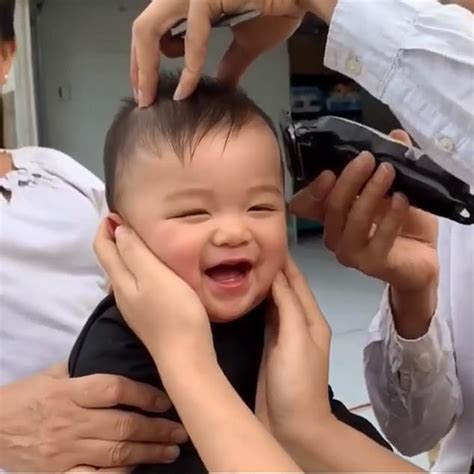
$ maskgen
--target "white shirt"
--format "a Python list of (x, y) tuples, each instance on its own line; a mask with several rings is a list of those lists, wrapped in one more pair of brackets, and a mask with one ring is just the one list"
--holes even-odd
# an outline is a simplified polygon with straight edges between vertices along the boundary
[(366, 381), (373, 408), (381, 427), (391, 442), (404, 454), (412, 456), (431, 449), (446, 436), (434, 472), (454, 472), (467, 473), (474, 455), (474, 226), (464, 226), (443, 219), (440, 223), (439, 249), (440, 257), (440, 270), (439, 305), (427, 334), (418, 340), (410, 341), (402, 339), (395, 331), (393, 319), (386, 292), (379, 312), (369, 329), (369, 343), (364, 351)]
[(374, 96), (388, 105), (406, 130), (429, 156), (441, 166), (474, 187), (474, 16), (468, 10), (455, 5), (441, 5), (435, 0), (339, 0), (330, 25), (325, 60), (326, 66), (353, 78)]
[[(373, 95), (388, 105), (405, 128), (432, 159), (459, 178), (474, 187), (474, 16), (467, 10), (454, 5), (444, 6), (433, 0), (339, 0), (330, 27), (325, 59), (326, 66), (353, 78)], [(382, 428), (396, 447), (406, 454), (414, 454), (429, 449), (452, 429), (443, 444), (435, 471), (468, 472), (473, 455), (474, 439), (474, 326), (474, 227), (466, 227), (442, 220), (439, 243), (441, 270), (440, 304), (428, 334), (418, 341), (403, 341), (394, 331), (392, 316), (385, 296), (380, 311), (370, 328), (370, 341), (365, 351), (366, 377), (374, 409)]]
[(57, 151), (40, 148), (25, 148), (11, 152), (16, 169), (0, 179), (0, 385), (7, 384), (19, 378), (30, 375), (67, 359), (70, 350), (81, 328), (93, 309), (106, 293), (106, 278), (94, 255), (92, 244), (98, 225), (106, 210), (103, 185), (99, 179), (69, 157)]

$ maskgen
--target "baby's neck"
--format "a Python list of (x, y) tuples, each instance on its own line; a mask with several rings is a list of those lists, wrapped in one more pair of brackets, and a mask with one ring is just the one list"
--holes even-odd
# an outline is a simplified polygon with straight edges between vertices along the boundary
[(13, 161), (11, 155), (5, 151), (0, 151), (0, 177), (3, 177), (14, 169)]

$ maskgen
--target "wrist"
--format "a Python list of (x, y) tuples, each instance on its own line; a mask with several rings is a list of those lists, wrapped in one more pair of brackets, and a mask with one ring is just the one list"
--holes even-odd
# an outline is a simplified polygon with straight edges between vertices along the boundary
[(282, 446), (283, 446), (290, 451), (299, 452), (303, 451), (317, 439), (325, 433), (335, 420), (337, 421), (336, 417), (330, 412), (325, 417), (319, 416), (313, 421), (311, 417), (305, 419), (304, 421), (297, 424), (293, 423), (286, 423), (285, 426), (275, 429), (275, 427), (271, 426), (271, 432)]
[(172, 381), (176, 377), (182, 377), (184, 373), (187, 376), (200, 375), (214, 372), (217, 364), (217, 359), (214, 347), (210, 345), (191, 343), (186, 343), (182, 341), (180, 345), (172, 345), (170, 346), (162, 344), (162, 350), (156, 350), (151, 354), (163, 380), (168, 379)]
[(162, 331), (160, 335), (148, 339), (145, 344), (156, 364), (165, 366), (178, 363), (188, 365), (194, 363), (201, 363), (202, 359), (210, 360), (216, 358), (212, 334), (209, 325), (202, 328), (190, 328), (181, 331), (175, 330), (166, 332), (166, 334)]
[(410, 340), (418, 339), (422, 337), (427, 333), (429, 329), (438, 304), (438, 279), (436, 278), (422, 288), (415, 290), (411, 290), (401, 289), (395, 286), (391, 286), (389, 290), (389, 299), (394, 321), (396, 331), (402, 338)]
[(302, 0), (304, 10), (313, 13), (321, 19), (328, 24), (330, 23), (334, 12), (338, 2), (338, 0)]
[(331, 442), (330, 440), (338, 423), (340, 423), (332, 413), (328, 413), (326, 417), (319, 417), (313, 421), (311, 419), (307, 420), (303, 426), (296, 427), (292, 430), (287, 430), (283, 433), (277, 434), (273, 433), (284, 448), (290, 454), (297, 464), (307, 472), (320, 471), (327, 471), (328, 467), (315, 452), (315, 446), (322, 448), (326, 443)]

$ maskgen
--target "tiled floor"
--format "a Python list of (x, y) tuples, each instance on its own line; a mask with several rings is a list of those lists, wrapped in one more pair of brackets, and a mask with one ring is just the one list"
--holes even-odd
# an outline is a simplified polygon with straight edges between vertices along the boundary
[[(355, 271), (342, 267), (330, 252), (326, 250), (321, 238), (314, 237), (301, 240), (292, 250), (295, 260), (306, 275), (333, 330), (333, 336), (331, 360), (330, 381), (336, 396), (350, 408), (362, 405), (369, 402), (364, 380), (362, 356), (367, 336), (367, 328), (377, 311), (384, 285), (378, 281), (366, 277)], [(357, 412), (377, 424), (371, 408)], [(411, 460), (424, 468), (428, 468), (425, 454)]]

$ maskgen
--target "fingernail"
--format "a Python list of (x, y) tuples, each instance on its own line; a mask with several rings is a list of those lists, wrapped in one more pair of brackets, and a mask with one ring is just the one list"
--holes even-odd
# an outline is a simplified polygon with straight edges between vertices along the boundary
[(139, 99), (139, 95), (137, 89), (134, 88), (133, 91), (135, 102), (137, 102), (138, 104)]
[(181, 83), (179, 83), (174, 94), (173, 99), (176, 101), (180, 101), (184, 99), (183, 88)]
[(165, 448), (164, 449), (163, 455), (165, 459), (163, 463), (171, 463), (175, 461), (177, 461), (176, 460), (180, 454), (180, 448), (177, 446), (169, 446)]
[(374, 156), (368, 151), (363, 151), (354, 161), (358, 164), (359, 168), (360, 166), (364, 167), (368, 165), (369, 163), (375, 168), (376, 164)]
[(127, 236), (128, 234), (129, 236), (129, 231), (126, 227), (122, 226), (118, 226), (115, 230), (115, 237), (118, 238), (122, 238)]
[(405, 207), (409, 205), (409, 202), (407, 198), (404, 194), (398, 192), (393, 195), (392, 202), (392, 209), (396, 211), (400, 211), (404, 209)]
[(386, 163), (382, 163), (378, 168), (374, 176), (374, 181), (378, 183), (384, 183), (390, 171), (390, 165)]
[(172, 432), (170, 438), (171, 442), (178, 444), (180, 444), (185, 443), (188, 439), (188, 435), (186, 431), (182, 428), (178, 428)]
[(149, 105), (146, 100), (145, 96), (142, 90), (140, 89), (138, 93), (138, 104), (140, 108), (144, 108), (148, 106)]
[(276, 282), (281, 285), (284, 286), (288, 286), (288, 282), (286, 278), (282, 272), (279, 272), (276, 277)]

